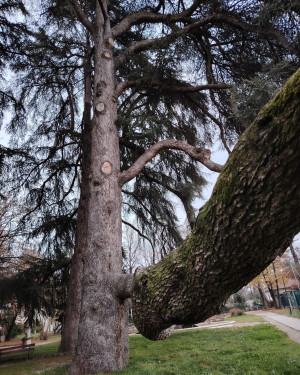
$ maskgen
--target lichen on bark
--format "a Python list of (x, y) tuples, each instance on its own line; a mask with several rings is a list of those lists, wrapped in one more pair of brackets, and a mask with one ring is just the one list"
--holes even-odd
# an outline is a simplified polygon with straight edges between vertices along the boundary
[(156, 265), (143, 270), (135, 279), (133, 289), (133, 309), (135, 325), (144, 336), (154, 340), (160, 338), (161, 332), (173, 324), (192, 323), (202, 321), (217, 312), (228, 297), (260, 273), (276, 256), (284, 251), (300, 227), (300, 143), (300, 69), (276, 96), (259, 114), (254, 122), (241, 137), (219, 178), (209, 201), (200, 211), (192, 233), (180, 247)]

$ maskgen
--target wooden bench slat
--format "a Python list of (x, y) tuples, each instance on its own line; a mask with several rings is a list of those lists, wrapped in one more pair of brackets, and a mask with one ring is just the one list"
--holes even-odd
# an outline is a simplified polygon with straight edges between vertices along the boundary
[(8, 347), (0, 348), (0, 352), (4, 350), (17, 349), (25, 349), (30, 348), (34, 346), (34, 343), (33, 345), (31, 345), (33, 344), (29, 345), (21, 346), (23, 345), (18, 346), (14, 346)]

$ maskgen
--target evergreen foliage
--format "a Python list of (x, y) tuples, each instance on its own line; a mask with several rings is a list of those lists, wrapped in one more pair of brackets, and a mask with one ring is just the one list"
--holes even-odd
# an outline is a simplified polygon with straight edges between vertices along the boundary
[(262, 71), (256, 74), (250, 79), (245, 79), (232, 90), (232, 100), (234, 104), (233, 113), (231, 117), (236, 123), (236, 130), (240, 126), (240, 132), (247, 128), (254, 120), (261, 108), (269, 102), (277, 91), (281, 88), (290, 75), (294, 74), (295, 68), (289, 61), (282, 61), (276, 64), (267, 64)]
[(65, 309), (66, 297), (66, 287), (68, 283), (69, 275), (69, 261), (67, 260), (58, 264), (50, 259), (46, 259), (26, 253), (19, 257), (14, 257), (13, 261), (6, 263), (5, 270), (1, 272), (0, 295), (0, 304), (1, 308), (9, 310), (9, 306), (13, 306), (15, 313), (19, 313), (23, 310), (31, 327), (38, 312), (53, 317), (55, 312), (59, 312), (60, 317)]
[[(115, 63), (117, 70), (116, 82), (133, 82), (119, 96), (118, 124), (122, 170), (127, 169), (145, 150), (158, 141), (169, 138), (185, 141), (197, 147), (210, 147), (217, 137), (228, 151), (262, 105), (261, 92), (268, 99), (289, 72), (293, 72), (299, 61), (299, 37), (297, 30), (299, 7), (297, 1), (252, 1), (210, 0), (198, 7), (191, 18), (177, 22), (163, 21), (155, 26), (146, 28), (141, 24), (137, 24), (115, 40)], [(22, 208), (23, 213), (17, 231), (37, 239), (41, 249), (59, 261), (72, 253), (81, 178), (83, 140), (92, 115), (93, 65), (94, 52), (90, 32), (78, 20), (71, 1), (33, 1), (36, 11), (25, 7), (28, 2), (0, 0), (0, 29), (1, 74), (9, 67), (10, 75), (0, 91), (0, 111), (10, 110), (11, 118), (5, 129), (11, 135), (10, 148), (0, 146), (1, 193), (26, 198)], [(155, 245), (160, 247), (163, 256), (181, 242), (174, 206), (170, 199), (171, 194), (180, 199), (191, 224), (194, 219), (193, 199), (201, 193), (205, 178), (197, 163), (180, 151), (166, 150), (156, 157), (124, 191), (124, 216), (137, 215), (137, 229)], [(125, 17), (135, 12), (162, 14), (181, 12), (189, 6), (189, 1), (116, 1), (109, 1), (109, 15), (112, 25), (116, 25)], [(235, 101), (228, 90), (213, 88), (203, 91), (191, 90), (199, 82), (237, 85)], [(95, 15), (95, 1), (78, 1), (88, 18), (92, 20)], [(130, 49), (147, 38), (158, 38), (147, 48), (130, 52)], [(280, 67), (280, 77), (265, 72), (266, 66)], [(219, 13), (219, 19), (209, 22), (209, 17)], [(208, 20), (197, 27), (192, 27), (201, 19)], [(251, 108), (251, 114), (245, 114), (245, 108)]]

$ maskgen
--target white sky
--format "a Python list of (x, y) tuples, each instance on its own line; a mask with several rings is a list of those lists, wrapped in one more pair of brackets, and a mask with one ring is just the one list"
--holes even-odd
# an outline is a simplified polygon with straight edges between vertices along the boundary
[(0, 133), (0, 144), (6, 146), (8, 146), (8, 138), (4, 131), (1, 128)]

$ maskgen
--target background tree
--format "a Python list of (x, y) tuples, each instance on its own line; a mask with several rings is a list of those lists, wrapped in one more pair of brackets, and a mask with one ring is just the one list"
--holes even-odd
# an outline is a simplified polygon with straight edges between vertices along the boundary
[[(83, 318), (79, 330), (80, 339), (71, 373), (109, 371), (121, 368), (126, 364), (128, 351), (126, 293), (120, 292), (119, 282), (124, 288), (131, 279), (121, 276), (121, 191), (126, 197), (127, 207), (137, 214), (140, 233), (160, 247), (163, 256), (181, 242), (172, 206), (169, 202), (169, 193), (175, 194), (182, 202), (192, 227), (196, 223), (191, 201), (204, 181), (197, 167), (199, 161), (212, 170), (219, 171), (223, 168), (210, 160), (210, 151), (204, 148), (210, 145), (217, 131), (224, 147), (230, 152), (230, 144), (238, 138), (242, 128), (232, 116), (232, 97), (227, 90), (242, 79), (252, 76), (270, 62), (288, 59), (292, 70), (297, 66), (297, 6), (290, 0), (283, 4), (257, 1), (253, 2), (210, 1), (203, 5), (201, 1), (158, 2), (157, 6), (147, 2), (68, 1), (43, 2), (43, 16), (37, 24), (31, 23), (32, 34), (22, 45), (23, 49), (11, 66), (20, 78), (18, 98), (27, 112), (16, 110), (7, 129), (16, 135), (8, 153), (15, 168), (5, 183), (14, 188), (16, 182), (27, 194), (27, 211), (21, 223), (25, 232), (43, 239), (41, 243), (57, 259), (63, 259), (73, 244), (76, 224), (75, 251), (73, 256), (67, 320), (62, 342), (62, 349), (73, 349), (77, 338), (80, 305)], [(151, 336), (143, 329), (144, 335), (153, 337), (171, 322), (158, 323)], [(138, 306), (136, 316), (137, 321), (142, 317)], [(27, 126), (34, 120), (34, 132)], [(79, 184), (82, 193), (78, 200)], [(95, 336), (95, 324), (99, 334)], [(233, 282), (231, 289), (238, 286)], [(146, 316), (154, 312), (150, 309)]]
[(235, 307), (239, 309), (245, 309), (246, 307), (246, 300), (244, 296), (241, 291), (238, 292), (233, 295), (234, 308)]
[(124, 251), (123, 260), (123, 265), (125, 273), (133, 274), (136, 268), (139, 264), (139, 262), (141, 255), (139, 250), (140, 250), (141, 245), (136, 233), (132, 230), (130, 230), (127, 226), (123, 232), (123, 253)]
[(265, 287), (264, 282), (263, 284), (263, 279), (261, 274), (260, 274), (254, 278), (250, 283), (250, 287), (251, 286), (257, 289), (259, 293), (263, 306), (264, 309), (267, 309), (271, 307), (271, 300), (270, 302), (266, 294)]
[(38, 315), (45, 315), (51, 317), (56, 315), (61, 322), (66, 302), (66, 293), (69, 276), (69, 270), (68, 268), (70, 261), (67, 261), (63, 264), (57, 264), (52, 260), (43, 258), (42, 256), (37, 254), (31, 249), (19, 249), (19, 254), (12, 257), (6, 260), (5, 265), (0, 272), (0, 306), (1, 310), (9, 312), (12, 317), (10, 320), (10, 327), (7, 333), (8, 340), (14, 327), (17, 314), (23, 313), (28, 325), (32, 327)]
[[(291, 262), (291, 256), (289, 255), (290, 245), (289, 247), (282, 256), (278, 257), (261, 273), (252, 280), (250, 284), (251, 286), (255, 286), (259, 291), (265, 308), (270, 308), (271, 306), (270, 302), (273, 302), (273, 306), (277, 309), (282, 308), (282, 304), (279, 290), (284, 284), (284, 280), (293, 279), (295, 278), (295, 274), (293, 271), (293, 265)], [(271, 299), (270, 301), (266, 300), (265, 291), (268, 291)]]

